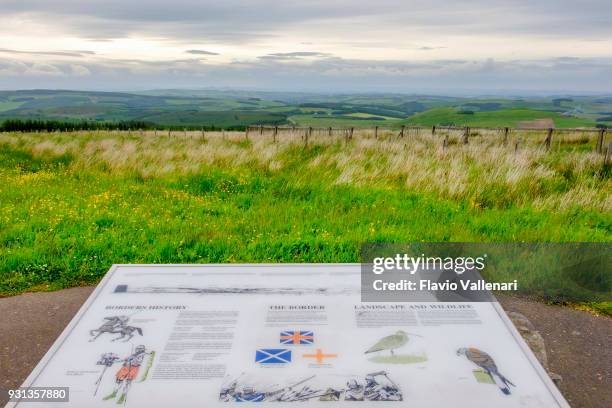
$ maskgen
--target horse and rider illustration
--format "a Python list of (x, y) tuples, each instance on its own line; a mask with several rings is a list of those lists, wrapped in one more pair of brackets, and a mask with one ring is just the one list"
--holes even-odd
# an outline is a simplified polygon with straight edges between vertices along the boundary
[(112, 316), (104, 317), (104, 323), (99, 328), (90, 330), (89, 334), (93, 337), (88, 341), (93, 342), (104, 333), (113, 334), (119, 334), (119, 336), (110, 341), (115, 341), (122, 340), (126, 342), (132, 339), (137, 334), (143, 337), (143, 330), (139, 327), (128, 325), (130, 317), (122, 315), (124, 316)]

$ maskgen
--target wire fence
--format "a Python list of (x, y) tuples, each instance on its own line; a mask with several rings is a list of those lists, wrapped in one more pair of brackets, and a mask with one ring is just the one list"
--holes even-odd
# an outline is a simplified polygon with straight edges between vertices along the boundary
[(385, 128), (381, 127), (365, 128), (344, 127), (342, 128), (326, 127), (264, 126), (247, 126), (245, 133), (245, 138), (256, 137), (271, 137), (273, 142), (287, 138), (294, 139), (298, 136), (305, 145), (321, 142), (321, 139), (329, 141), (336, 141), (340, 139), (348, 142), (356, 137), (367, 137), (382, 140), (392, 138), (402, 139), (409, 143), (411, 139), (420, 138), (424, 136), (438, 136), (444, 149), (455, 144), (468, 144), (472, 142), (500, 143), (506, 145), (511, 145), (518, 149), (523, 145), (540, 145), (549, 151), (566, 145), (581, 146), (591, 146), (594, 151), (609, 156), (612, 147), (608, 141), (610, 130), (595, 128), (521, 128), (499, 127), (413, 126), (403, 126), (398, 129)]
[(73, 134), (86, 134), (116, 135), (132, 137), (166, 137), (172, 139), (194, 139), (204, 141), (210, 138), (221, 138), (230, 141), (246, 141), (265, 140), (274, 143), (298, 143), (306, 147), (319, 144), (348, 143), (357, 138), (404, 143), (408, 148), (411, 143), (424, 142), (430, 145), (438, 145), (444, 152), (458, 145), (484, 144), (492, 147), (502, 145), (517, 152), (523, 149), (537, 148), (549, 151), (558, 151), (569, 148), (575, 151), (596, 152), (602, 155), (604, 166), (609, 166), (612, 153), (611, 129), (597, 128), (529, 128), (437, 126), (402, 126), (398, 128), (374, 127), (370, 128), (342, 127), (320, 127), (255, 125), (246, 127), (245, 131), (228, 130), (158, 129), (76, 130), (67, 132)]

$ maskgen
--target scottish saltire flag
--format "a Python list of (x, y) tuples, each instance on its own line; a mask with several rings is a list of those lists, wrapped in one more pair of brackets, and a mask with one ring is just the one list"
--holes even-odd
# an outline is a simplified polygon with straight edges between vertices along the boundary
[(291, 362), (291, 350), (285, 349), (258, 349), (256, 351), (255, 362), (262, 364), (286, 364)]
[(280, 343), (290, 345), (308, 345), (313, 344), (314, 340), (314, 336), (313, 331), (302, 331), (298, 330), (296, 331), (284, 331), (280, 333)]

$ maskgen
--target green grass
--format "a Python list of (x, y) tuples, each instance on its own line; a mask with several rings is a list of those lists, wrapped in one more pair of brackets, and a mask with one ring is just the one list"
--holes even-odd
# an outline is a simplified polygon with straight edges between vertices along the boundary
[[(291, 115), (287, 120), (291, 123), (300, 126), (325, 127), (344, 127), (367, 128), (372, 128), (375, 126), (394, 127), (399, 127), (400, 119), (373, 120), (363, 119), (363, 117), (352, 115), (339, 116), (311, 115)], [(371, 115), (375, 117), (379, 115)]]
[(165, 103), (169, 105), (175, 105), (179, 106), (186, 105), (197, 105), (197, 101), (196, 101), (189, 99), (167, 99), (166, 98)]
[[(551, 195), (568, 193), (572, 183), (592, 183), (598, 190), (610, 185), (589, 175), (545, 181), (535, 190), (528, 190), (529, 183), (512, 192), (498, 182), (459, 195), (428, 187), (433, 183), (415, 184), (390, 171), (392, 157), (383, 156), (395, 143), (380, 151), (368, 151), (366, 140), (347, 147), (341, 142), (304, 148), (299, 144), (274, 145), (263, 140), (245, 141), (242, 135), (205, 141), (160, 138), (155, 140), (100, 133), (78, 139), (73, 135), (7, 136), (0, 140), (0, 295), (13, 295), (29, 290), (44, 290), (96, 283), (113, 263), (306, 262), (358, 262), (362, 242), (515, 241), (609, 241), (612, 236), (611, 214), (590, 205), (551, 209), (543, 202), (540, 207), (528, 203)], [(556, 163), (556, 159), (548, 159), (547, 165), (573, 175), (570, 164)], [(467, 158), (474, 180), (481, 178), (484, 170)], [(344, 166), (334, 160), (347, 156), (354, 158)], [(348, 171), (355, 171), (359, 179), (347, 180)], [(377, 165), (389, 173), (379, 173)], [(581, 177), (591, 177), (592, 181), (582, 181)]]
[(172, 126), (215, 126), (219, 127), (242, 126), (253, 124), (279, 124), (285, 122), (285, 116), (279, 113), (260, 111), (177, 111), (173, 112), (164, 112), (148, 116), (143, 116), (141, 120), (161, 125)]
[(359, 113), (355, 113), (344, 115), (344, 116), (360, 118), (382, 118), (386, 120), (393, 120), (397, 119), (389, 116), (379, 115), (377, 115), (368, 113), (364, 113), (360, 112)]
[(393, 355), (389, 356), (385, 355), (379, 355), (369, 358), (368, 360), (374, 363), (381, 364), (414, 364), (426, 362), (428, 359), (426, 355), (419, 355), (421, 354), (413, 355), (408, 354), (404, 355)]
[(14, 102), (8, 101), (10, 102), (0, 102), (0, 112), (7, 111), (18, 108), (20, 106), (24, 103), (22, 102)]
[(300, 107), (299, 109), (301, 112), (309, 114), (309, 113), (322, 112), (326, 113), (327, 114), (331, 114), (332, 110), (333, 109), (325, 108), (314, 108), (304, 107)]
[(596, 123), (590, 120), (573, 117), (565, 117), (556, 112), (552, 112), (529, 109), (504, 109), (495, 111), (475, 112), (472, 114), (461, 114), (458, 109), (452, 108), (436, 108), (411, 116), (405, 123), (431, 126), (436, 125), (476, 126), (489, 127), (517, 127), (519, 122), (532, 120), (549, 118), (553, 119), (556, 127), (562, 128), (585, 127), (593, 127)]
[[(564, 102), (561, 107), (550, 97), (520, 98), (470, 98), (367, 94), (361, 95), (324, 95), (291, 93), (224, 91), (163, 91), (134, 94), (111, 92), (26, 90), (22, 91), (0, 91), (0, 121), (7, 119), (69, 119), (111, 121), (140, 121), (144, 120), (169, 126), (203, 126), (234, 127), (252, 124), (291, 123), (304, 126), (363, 127), (383, 126), (397, 128), (403, 124), (493, 126), (516, 126), (517, 122), (542, 118), (553, 118), (557, 127), (593, 126), (612, 122), (596, 122), (609, 116), (611, 103), (605, 98), (594, 96), (573, 96), (571, 102)], [(580, 111), (579, 117), (563, 117), (559, 113), (573, 109)], [(461, 109), (477, 111), (472, 115), (458, 114)], [(373, 116), (386, 120), (373, 120)], [(314, 112), (325, 112), (316, 116)]]

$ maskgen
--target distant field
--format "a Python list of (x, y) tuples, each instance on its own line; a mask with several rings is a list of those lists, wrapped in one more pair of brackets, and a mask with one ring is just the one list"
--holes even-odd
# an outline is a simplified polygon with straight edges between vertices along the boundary
[(29, 91), (0, 91), (0, 123), (6, 119), (25, 119), (112, 122), (146, 122), (153, 126), (197, 127), (210, 126), (227, 128), (263, 124), (286, 124), (317, 127), (385, 127), (396, 128), (404, 124), (438, 125), (503, 126), (515, 127), (519, 121), (551, 118), (555, 127), (579, 127), (612, 126), (612, 99), (607, 97), (585, 96), (566, 98), (543, 97), (521, 98), (465, 98), (438, 96), (383, 94), (357, 94), (335, 95), (234, 91), (187, 91), (174, 90), (138, 93), (33, 90)]
[(336, 117), (305, 115), (293, 115), (288, 117), (289, 123), (301, 126), (324, 127), (346, 127), (369, 128), (373, 128), (374, 126), (389, 127), (400, 127), (400, 120), (396, 119), (388, 119), (382, 118), (378, 120), (374, 120), (370, 119), (368, 114), (361, 114), (365, 116), (356, 116), (350, 117), (348, 116)]
[(299, 133), (283, 135), (275, 145), (269, 132), (246, 139), (244, 133), (234, 132), (200, 134), (176, 132), (174, 137), (122, 133), (0, 134), (0, 295), (96, 283), (112, 263), (270, 262), (358, 262), (361, 242), (453, 241), (609, 241), (612, 237), (612, 181), (602, 168), (601, 156), (585, 149), (564, 148), (546, 153), (539, 143), (526, 141), (517, 154), (510, 145), (475, 137), (466, 147), (453, 135), (448, 152), (441, 149), (441, 138), (424, 135), (399, 140), (394, 132), (382, 132), (375, 141), (369, 132), (356, 131), (353, 140), (314, 134), (306, 148)]
[(567, 128), (584, 127), (590, 127), (594, 126), (594, 122), (590, 120), (573, 117), (565, 117), (556, 112), (551, 112), (529, 109), (507, 109), (491, 111), (473, 111), (469, 114), (463, 113), (459, 110), (454, 108), (436, 108), (422, 113), (418, 113), (408, 119), (405, 123), (424, 125), (444, 125), (471, 126), (494, 127), (517, 127), (519, 122), (540, 119), (550, 118), (554, 121), (555, 127)]
[(285, 116), (274, 112), (258, 111), (223, 111), (219, 112), (213, 111), (177, 111), (175, 112), (164, 112), (148, 116), (142, 116), (140, 120), (154, 123), (164, 126), (184, 126), (188, 127), (209, 126), (223, 127), (242, 126), (253, 124), (280, 124), (285, 123)]
[(0, 100), (0, 112), (12, 110), (17, 108), (23, 104), (22, 102), (1, 102)]

